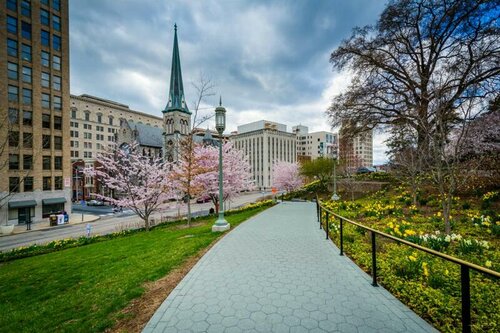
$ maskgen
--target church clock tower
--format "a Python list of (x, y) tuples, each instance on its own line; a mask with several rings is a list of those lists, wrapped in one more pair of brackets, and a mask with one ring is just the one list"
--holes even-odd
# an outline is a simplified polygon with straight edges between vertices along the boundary
[(191, 114), (185, 100), (178, 44), (177, 33), (177, 26), (175, 23), (174, 28), (174, 39), (172, 61), (170, 83), (170, 87), (167, 104), (163, 111), (164, 125), (164, 134), (165, 140), (164, 147), (165, 155), (165, 160), (169, 162), (174, 162), (178, 160), (180, 145), (180, 141), (189, 134), (191, 123)]

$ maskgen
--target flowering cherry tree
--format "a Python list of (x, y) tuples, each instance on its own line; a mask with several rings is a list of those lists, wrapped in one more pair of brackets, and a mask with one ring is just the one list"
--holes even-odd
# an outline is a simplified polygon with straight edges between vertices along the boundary
[[(188, 135), (181, 143), (181, 148), (178, 162), (174, 164), (169, 175), (174, 185), (178, 197), (184, 197), (191, 198), (198, 195), (202, 189), (199, 184), (194, 181), (197, 176), (205, 172), (211, 170), (196, 162), (197, 158), (195, 152), (198, 145), (193, 141), (193, 135)], [(187, 203), (187, 224), (190, 225), (191, 219), (191, 202), (188, 198)]]
[(298, 188), (303, 184), (303, 180), (300, 174), (300, 167), (298, 163), (294, 163), (283, 161), (277, 161), (273, 166), (273, 186), (281, 190), (292, 191)]
[(149, 220), (151, 214), (159, 210), (160, 206), (173, 196), (173, 183), (168, 176), (169, 164), (163, 162), (161, 158), (144, 156), (140, 152), (136, 143), (129, 146), (125, 145), (119, 148), (116, 146), (112, 149), (97, 156), (97, 161), (100, 167), (92, 168), (86, 168), (84, 171), (85, 175), (92, 177), (96, 177), (106, 186), (117, 194), (117, 198), (94, 193), (97, 198), (102, 199), (119, 206), (129, 208), (137, 214), (144, 221), (146, 230), (149, 230), (150, 225)]
[[(234, 197), (244, 190), (253, 188), (252, 176), (250, 172), (250, 166), (247, 160), (241, 151), (233, 148), (232, 142), (223, 144), (223, 200), (225, 201)], [(199, 167), (207, 171), (200, 174), (195, 178), (195, 182), (198, 187), (202, 189), (200, 195), (209, 197), (213, 203), (218, 214), (219, 207), (219, 181), (218, 177), (219, 157), (219, 148), (211, 146), (199, 146), (195, 148), (195, 156)]]

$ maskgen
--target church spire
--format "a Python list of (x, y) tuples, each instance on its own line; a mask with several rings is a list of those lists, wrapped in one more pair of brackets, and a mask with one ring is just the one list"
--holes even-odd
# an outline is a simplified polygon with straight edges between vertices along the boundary
[(163, 111), (164, 113), (172, 111), (179, 111), (191, 114), (185, 101), (180, 60), (178, 43), (177, 34), (177, 26), (178, 25), (174, 24), (174, 41), (172, 59), (171, 73), (170, 82), (170, 88), (169, 92), (167, 105)]

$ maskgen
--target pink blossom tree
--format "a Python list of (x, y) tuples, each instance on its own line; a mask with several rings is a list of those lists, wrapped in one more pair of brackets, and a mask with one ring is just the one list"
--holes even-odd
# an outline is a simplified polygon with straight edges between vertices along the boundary
[(280, 190), (284, 190), (288, 192), (292, 191), (298, 188), (303, 184), (303, 180), (300, 174), (300, 167), (297, 162), (293, 163), (284, 161), (279, 161), (273, 164), (273, 186)]
[(120, 147), (115, 146), (108, 151), (98, 155), (96, 159), (100, 167), (84, 169), (85, 176), (96, 177), (106, 186), (117, 194), (117, 198), (103, 195), (97, 193), (93, 194), (98, 198), (119, 206), (129, 208), (133, 211), (144, 221), (146, 230), (150, 229), (150, 223), (149, 221), (151, 214), (159, 210), (160, 206), (173, 196), (173, 183), (168, 174), (170, 167), (169, 163), (164, 163), (160, 157), (153, 157), (143, 156), (137, 146), (135, 143), (129, 146), (124, 144)]
[[(225, 201), (234, 197), (244, 190), (252, 189), (253, 185), (252, 176), (250, 172), (250, 166), (247, 160), (241, 151), (234, 148), (231, 142), (223, 144), (223, 200)], [(219, 156), (218, 147), (208, 146), (199, 146), (195, 148), (196, 161), (199, 167), (207, 171), (198, 175), (195, 179), (196, 186), (202, 189), (200, 195), (209, 197), (214, 205), (217, 213), (219, 209), (219, 188), (218, 169), (219, 165), (218, 160)]]

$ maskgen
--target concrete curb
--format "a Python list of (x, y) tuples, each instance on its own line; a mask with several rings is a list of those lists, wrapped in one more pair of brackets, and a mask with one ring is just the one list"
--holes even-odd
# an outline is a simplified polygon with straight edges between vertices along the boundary
[[(80, 219), (78, 222), (73, 222), (58, 226), (50, 226), (45, 222), (40, 223), (36, 223), (34, 226), (32, 223), (32, 229), (30, 230), (25, 230), (26, 226), (24, 225), (16, 225), (12, 234), (0, 234), (0, 237), (6, 237), (18, 234), (27, 233), (36, 231), (40, 231), (52, 229), (62, 226), (84, 224), (94, 222), (100, 219), (102, 217), (93, 215), (87, 214), (82, 222)], [(77, 214), (73, 214), (73, 216), (75, 215)]]

